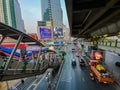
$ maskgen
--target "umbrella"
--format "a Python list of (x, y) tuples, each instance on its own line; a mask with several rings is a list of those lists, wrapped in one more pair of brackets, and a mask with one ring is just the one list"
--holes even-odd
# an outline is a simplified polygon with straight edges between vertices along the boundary
[(47, 52), (51, 52), (56, 53), (56, 51), (54, 50), (50, 50), (49, 48), (45, 48), (41, 50), (43, 51), (42, 52), (46, 51)]

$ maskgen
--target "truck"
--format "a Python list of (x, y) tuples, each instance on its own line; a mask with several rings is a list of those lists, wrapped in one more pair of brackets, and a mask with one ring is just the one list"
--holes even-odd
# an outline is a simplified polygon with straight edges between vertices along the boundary
[(98, 79), (97, 80), (98, 82), (103, 83), (113, 83), (114, 81), (111, 75), (110, 74), (103, 66), (98, 60), (90, 60), (89, 62), (90, 72), (91, 70), (90, 75), (92, 80)]

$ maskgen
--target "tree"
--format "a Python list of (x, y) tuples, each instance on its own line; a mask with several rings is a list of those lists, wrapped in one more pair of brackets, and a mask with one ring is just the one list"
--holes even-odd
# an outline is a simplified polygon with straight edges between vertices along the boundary
[(62, 54), (63, 58), (64, 61), (64, 55), (65, 57), (66, 53), (65, 51), (59, 51), (60, 54)]

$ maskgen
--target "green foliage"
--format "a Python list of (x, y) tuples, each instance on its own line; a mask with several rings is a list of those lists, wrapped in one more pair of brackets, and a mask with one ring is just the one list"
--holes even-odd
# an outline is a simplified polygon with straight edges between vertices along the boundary
[(64, 57), (66, 54), (66, 52), (64, 51), (59, 51), (59, 53), (61, 53)]
[(115, 42), (115, 39), (108, 39), (104, 37), (102, 38), (100, 38), (99, 41), (111, 42)]

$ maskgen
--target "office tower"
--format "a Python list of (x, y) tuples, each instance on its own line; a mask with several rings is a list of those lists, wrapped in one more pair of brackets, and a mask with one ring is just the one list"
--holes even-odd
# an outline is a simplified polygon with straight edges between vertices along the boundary
[(63, 20), (62, 11), (60, 3), (60, 0), (41, 0), (41, 7), (42, 11), (41, 9), (42, 13), (42, 20), (44, 21), (48, 21), (52, 20), (53, 26), (55, 28), (63, 28)]
[(18, 0), (0, 0), (0, 14), (1, 12), (0, 18), (0, 22), (4, 23), (10, 26), (19, 30), (23, 32), (25, 32), (24, 25), (24, 23), (22, 19), (20, 6)]

